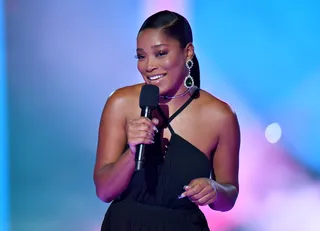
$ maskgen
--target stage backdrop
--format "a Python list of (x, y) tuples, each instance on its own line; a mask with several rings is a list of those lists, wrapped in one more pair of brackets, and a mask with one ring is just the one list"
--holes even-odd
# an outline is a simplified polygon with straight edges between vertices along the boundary
[(229, 103), (238, 114), (242, 133), (240, 173), (240, 192), (238, 202), (231, 212), (221, 213), (202, 207), (212, 230), (219, 231), (315, 231), (320, 229), (320, 199), (319, 195), (320, 155), (319, 148), (320, 138), (320, 105), (318, 101), (320, 81), (320, 27), (319, 2), (310, 0), (246, 1), (150, 1), (60, 0), (7, 0), (5, 8), (7, 89), (7, 107), (9, 151), (8, 155), (2, 154), (2, 170), (8, 169), (7, 188), (2, 188), (1, 196), (7, 201), (6, 212), (1, 218), (8, 219), (11, 231), (54, 231), (59, 230), (98, 231), (108, 204), (102, 202), (96, 197), (93, 181), (93, 170), (97, 140), (97, 130), (102, 109), (107, 98), (115, 89), (141, 81), (134, 58), (137, 32), (144, 19), (151, 14), (164, 9), (174, 10), (188, 17), (193, 29), (195, 50), (200, 61), (202, 88)]

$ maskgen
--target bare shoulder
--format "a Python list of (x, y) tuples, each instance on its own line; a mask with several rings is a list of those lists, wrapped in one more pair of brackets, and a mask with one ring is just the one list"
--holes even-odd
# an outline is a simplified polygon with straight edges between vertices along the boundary
[(209, 118), (221, 121), (222, 120), (226, 120), (231, 119), (235, 116), (235, 112), (229, 104), (222, 100), (203, 90), (201, 90), (200, 93), (200, 102), (201, 112), (205, 113), (208, 117)]
[(229, 104), (205, 91), (200, 90), (200, 96), (199, 101), (201, 116), (201, 121), (204, 121), (208, 128), (212, 130), (214, 135), (219, 137), (220, 149), (221, 150), (224, 143), (228, 146), (232, 147), (236, 150), (238, 150), (240, 142), (240, 127), (236, 113)]
[(139, 95), (141, 90), (142, 84), (135, 84), (137, 85), (132, 85), (123, 87), (115, 90), (115, 91), (111, 93), (107, 100), (107, 103), (110, 104), (116, 104), (126, 106), (124, 105), (129, 104), (133, 101), (136, 100)]
[(123, 87), (115, 90), (115, 91), (111, 93), (106, 102), (104, 109), (104, 111), (107, 111), (115, 109), (120, 110), (118, 111), (123, 113), (122, 114), (132, 109), (132, 106), (136, 105), (138, 101), (140, 92), (141, 90), (142, 84), (135, 84), (137, 85), (132, 85)]

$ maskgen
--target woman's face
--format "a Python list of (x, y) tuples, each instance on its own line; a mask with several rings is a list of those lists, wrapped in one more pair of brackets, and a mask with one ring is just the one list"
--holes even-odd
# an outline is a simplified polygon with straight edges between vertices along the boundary
[(158, 86), (161, 94), (164, 95), (173, 95), (179, 91), (185, 91), (183, 83), (184, 79), (187, 74), (187, 69), (185, 64), (188, 57), (188, 49), (181, 48), (179, 41), (166, 35), (161, 29), (145, 29), (139, 33), (137, 40), (137, 49), (138, 69), (142, 75), (143, 78), (146, 83)]

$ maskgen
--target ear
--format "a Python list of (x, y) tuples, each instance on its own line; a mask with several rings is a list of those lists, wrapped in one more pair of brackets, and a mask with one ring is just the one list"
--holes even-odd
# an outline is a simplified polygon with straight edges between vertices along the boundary
[(186, 60), (191, 59), (191, 61), (194, 55), (194, 47), (192, 43), (188, 43), (185, 48), (185, 52)]

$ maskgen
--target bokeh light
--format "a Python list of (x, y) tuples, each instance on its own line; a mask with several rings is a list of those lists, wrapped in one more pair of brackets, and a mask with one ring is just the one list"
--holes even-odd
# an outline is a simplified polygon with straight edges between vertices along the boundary
[(282, 133), (282, 130), (279, 124), (277, 123), (273, 123), (269, 125), (268, 125), (265, 130), (265, 136), (269, 143), (275, 143), (279, 141), (281, 137)]

